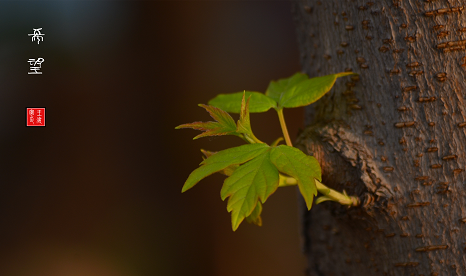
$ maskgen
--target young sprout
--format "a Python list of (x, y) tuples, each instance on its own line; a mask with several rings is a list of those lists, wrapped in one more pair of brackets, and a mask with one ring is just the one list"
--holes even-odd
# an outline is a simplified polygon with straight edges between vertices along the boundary
[[(199, 105), (207, 110), (215, 122), (197, 122), (180, 125), (175, 129), (190, 128), (203, 131), (197, 138), (211, 136), (232, 135), (240, 137), (248, 144), (216, 152), (201, 150), (205, 157), (200, 166), (191, 173), (182, 188), (182, 192), (187, 191), (204, 178), (214, 173), (218, 172), (227, 176), (221, 190), (222, 201), (228, 198), (227, 210), (231, 213), (231, 219), (233, 231), (245, 220), (260, 226), (262, 222), (261, 216), (262, 206), (270, 196), (280, 187), (297, 185), (306, 203), (308, 210), (311, 209), (314, 198), (319, 193), (323, 195), (316, 199), (316, 204), (326, 201), (334, 201), (343, 205), (356, 206), (361, 203), (356, 196), (348, 196), (345, 191), (341, 193), (327, 187), (321, 183), (321, 169), (317, 160), (292, 146), (284, 118), (283, 109), (306, 106), (315, 102), (328, 92), (333, 86), (337, 78), (355, 74), (351, 72), (345, 72), (310, 79), (306, 74), (298, 73), (288, 78), (270, 82), (265, 93), (247, 91), (230, 94), (221, 94), (209, 101), (209, 105)], [(256, 113), (265, 112), (272, 108), (276, 110), (285, 141), (287, 145), (278, 145), (283, 138), (279, 138), (273, 143), (269, 145), (261, 141), (253, 134), (250, 123), (249, 113)], [(240, 118), (236, 123), (227, 112), (240, 113)]]

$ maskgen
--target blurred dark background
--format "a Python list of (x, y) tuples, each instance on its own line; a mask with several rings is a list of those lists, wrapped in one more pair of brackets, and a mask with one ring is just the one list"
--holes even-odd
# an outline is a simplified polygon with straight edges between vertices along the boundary
[[(236, 232), (232, 232), (226, 205), (220, 198), (220, 189), (224, 176), (212, 175), (184, 194), (179, 193), (184, 182), (202, 159), (199, 149), (218, 150), (243, 143), (235, 137), (205, 138), (193, 141), (197, 131), (173, 129), (179, 124), (211, 119), (197, 104), (206, 103), (217, 94), (248, 90), (264, 92), (270, 80), (287, 77), (300, 70), (299, 57), (290, 2), (208, 1), (172, 2), (105, 2), (89, 1), (23, 2), (0, 2), (0, 246), (0, 276), (65, 276), (226, 275), (303, 275), (305, 261), (300, 249), (297, 196), (295, 187), (281, 188), (264, 204), (263, 227), (243, 223)], [(251, 114), (252, 127), (258, 138), (269, 143), (281, 135), (276, 113), (270, 111), (264, 114)], [(46, 127), (25, 127), (25, 107), (46, 107)], [(285, 110), (292, 140), (303, 125), (303, 110)], [(29, 58), (43, 57), (42, 75), (29, 75)], [(45, 39), (39, 45), (29, 37), (34, 28), (41, 28)]]

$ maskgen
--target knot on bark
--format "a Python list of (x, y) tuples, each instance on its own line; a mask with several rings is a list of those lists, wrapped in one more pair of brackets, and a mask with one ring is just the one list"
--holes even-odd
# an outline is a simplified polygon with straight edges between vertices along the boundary
[(336, 189), (343, 188), (350, 190), (359, 195), (365, 209), (371, 208), (375, 202), (384, 201), (392, 196), (393, 194), (384, 175), (377, 166), (370, 153), (374, 151), (365, 145), (360, 135), (356, 135), (352, 132), (351, 128), (340, 121), (334, 121), (324, 125), (319, 124), (308, 127), (300, 136), (298, 139), (301, 149), (317, 158), (321, 164), (322, 170), (323, 183)]

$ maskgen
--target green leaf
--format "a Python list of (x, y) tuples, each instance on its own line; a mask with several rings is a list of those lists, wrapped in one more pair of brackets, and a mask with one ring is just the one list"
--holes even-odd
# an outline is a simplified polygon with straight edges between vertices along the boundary
[(221, 197), (223, 201), (230, 196), (227, 206), (227, 210), (232, 213), (232, 226), (234, 232), (237, 229), (241, 222), (253, 212), (259, 200), (263, 204), (271, 194), (278, 188), (279, 174), (277, 168), (270, 162), (270, 151), (266, 151), (253, 159), (237, 168), (231, 176), (226, 179), (221, 191)]
[(321, 171), (319, 163), (314, 157), (306, 155), (298, 149), (290, 146), (281, 145), (272, 149), (270, 155), (270, 160), (278, 169), (281, 172), (295, 178), (297, 180), (299, 189), (305, 200), (309, 211), (312, 207), (313, 197), (317, 195), (317, 189), (313, 178), (315, 178), (321, 181)]
[(288, 90), (283, 94), (278, 102), (278, 108), (291, 108), (303, 106), (306, 106), (318, 100), (329, 91), (333, 86), (337, 78), (354, 74), (353, 72), (345, 72), (341, 73), (335, 74), (325, 76), (312, 78), (301, 82)]
[[(240, 113), (241, 109), (241, 100), (244, 92), (236, 92), (238, 93), (226, 94), (219, 94), (213, 99), (209, 101), (209, 104), (218, 107), (227, 112), (236, 113)], [(271, 108), (277, 106), (276, 102), (262, 93), (258, 92), (245, 91), (246, 97), (251, 97), (249, 107), (249, 111), (252, 113), (258, 113), (265, 112)]]
[(282, 79), (277, 80), (279, 81), (271, 81), (266, 91), (265, 95), (271, 98), (277, 102), (280, 102), (280, 99), (284, 93), (299, 83), (308, 79), (309, 79), (307, 75), (302, 73), (297, 73), (292, 76), (288, 78)]
[(263, 143), (263, 142), (256, 138), (252, 131), (250, 123), (249, 110), (249, 104), (251, 96), (249, 96), (247, 101), (245, 101), (245, 93), (243, 93), (243, 99), (242, 97), (241, 107), (240, 118), (237, 123), (237, 127), (236, 132), (243, 135), (243, 139), (251, 143)]
[(262, 220), (260, 215), (262, 211), (262, 205), (260, 201), (258, 201), (256, 206), (252, 213), (247, 217), (245, 218), (248, 223), (254, 224), (260, 226), (262, 226)]
[(204, 108), (208, 111), (212, 118), (216, 120), (216, 122), (195, 122), (178, 126), (174, 129), (189, 128), (203, 131), (205, 132), (193, 138), (193, 139), (197, 139), (203, 137), (210, 136), (233, 135), (240, 136), (236, 131), (236, 125), (232, 117), (226, 112), (216, 107), (207, 105), (200, 104), (200, 106)]
[(212, 155), (206, 159), (201, 162), (201, 166), (193, 171), (189, 176), (184, 185), (181, 192), (184, 192), (191, 188), (204, 178), (212, 174), (223, 170), (232, 165), (241, 164), (250, 160), (264, 152), (268, 150), (269, 146), (265, 144), (256, 143), (258, 144), (248, 144), (224, 150)]
[[(221, 170), (218, 172), (227, 176), (229, 176), (240, 166), (237, 164), (233, 164), (235, 165), (231, 165), (222, 170)], [(207, 158), (214, 154), (218, 153), (217, 152), (213, 152), (201, 149), (201, 151), (205, 156)], [(205, 160), (204, 156), (203, 159), (204, 160)]]
[(201, 152), (204, 154), (205, 158), (204, 157), (203, 158), (204, 161), (206, 157), (207, 158), (208, 158), (213, 155), (217, 153), (218, 152), (214, 152), (201, 149)]
[(242, 97), (241, 107), (240, 118), (237, 123), (237, 127), (236, 132), (249, 135), (252, 135), (251, 125), (250, 124), (249, 107), (250, 95), (245, 103), (245, 93), (243, 93), (243, 99)]

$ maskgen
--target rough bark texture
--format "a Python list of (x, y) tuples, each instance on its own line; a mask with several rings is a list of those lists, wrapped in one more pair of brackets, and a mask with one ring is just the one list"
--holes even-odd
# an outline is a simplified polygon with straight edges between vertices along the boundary
[(297, 145), (320, 160), (323, 171), (323, 182), (336, 189), (361, 196), (363, 207), (349, 209), (327, 202), (314, 207), (311, 212), (303, 212), (304, 248), (309, 260), (308, 275), (466, 275), (466, 192), (465, 188), (466, 108), (465, 56), (466, 38), (465, 1), (421, 0), (382, 0), (373, 2), (354, 0), (307, 0), (293, 3), (302, 60), (303, 71), (312, 76), (324, 75), (350, 70), (359, 73), (359, 77), (346, 77), (338, 80), (333, 90), (320, 101), (307, 109), (307, 127), (300, 137)]

